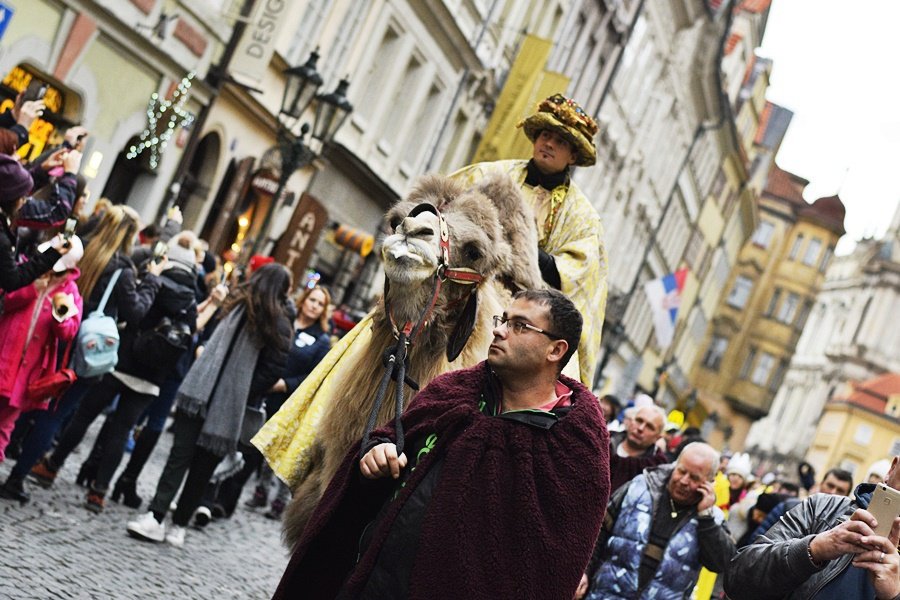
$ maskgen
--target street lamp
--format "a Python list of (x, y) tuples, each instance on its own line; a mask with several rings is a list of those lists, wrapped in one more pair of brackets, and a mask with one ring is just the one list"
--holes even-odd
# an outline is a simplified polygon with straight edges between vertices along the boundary
[(624, 326), (618, 321), (613, 323), (603, 337), (604, 339), (604, 353), (600, 363), (598, 365), (595, 375), (593, 385), (593, 389), (597, 389), (602, 381), (602, 374), (611, 356), (617, 349), (625, 337), (626, 332)]
[[(254, 255), (259, 251), (262, 241), (267, 234), (275, 206), (283, 194), (291, 175), (297, 170), (310, 164), (318, 155), (306, 144), (305, 137), (312, 130), (314, 137), (324, 145), (329, 144), (353, 109), (346, 96), (349, 82), (346, 78), (341, 79), (335, 91), (325, 94), (316, 94), (324, 81), (315, 67), (320, 54), (314, 50), (305, 64), (285, 70), (286, 82), (278, 120), (277, 140), (281, 158), (281, 171), (277, 187), (262, 224), (253, 242), (250, 255)], [(301, 126), (299, 134), (295, 135), (294, 128), (302, 115), (314, 101), (316, 106), (313, 128), (306, 122)]]

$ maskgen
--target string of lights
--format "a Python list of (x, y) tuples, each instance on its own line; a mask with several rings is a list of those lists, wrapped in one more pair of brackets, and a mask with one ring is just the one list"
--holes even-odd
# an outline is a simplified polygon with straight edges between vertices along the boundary
[(183, 108), (187, 100), (195, 73), (191, 72), (182, 79), (173, 94), (171, 100), (163, 99), (155, 92), (151, 95), (147, 110), (148, 125), (141, 134), (137, 144), (131, 146), (126, 154), (126, 158), (133, 160), (140, 156), (144, 151), (149, 151), (149, 165), (153, 170), (158, 167), (160, 157), (165, 150), (168, 142), (177, 127), (188, 127), (194, 122), (194, 115)]

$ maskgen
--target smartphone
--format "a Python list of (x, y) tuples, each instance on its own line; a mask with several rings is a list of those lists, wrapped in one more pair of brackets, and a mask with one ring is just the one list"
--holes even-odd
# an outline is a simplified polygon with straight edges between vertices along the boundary
[(76, 227), (78, 223), (77, 219), (71, 217), (66, 219), (63, 231), (63, 237), (67, 240), (71, 239), (75, 232)]
[(878, 525), (875, 529), (875, 534), (886, 537), (889, 535), (894, 519), (900, 516), (900, 492), (882, 483), (877, 483), (872, 497), (867, 510), (876, 518)]
[(156, 242), (153, 248), (153, 261), (157, 263), (161, 262), (163, 258), (168, 252), (168, 247), (166, 243), (160, 240)]
[(31, 101), (43, 99), (46, 93), (48, 88), (47, 84), (36, 79), (32, 79), (25, 91), (23, 98), (24, 101)]

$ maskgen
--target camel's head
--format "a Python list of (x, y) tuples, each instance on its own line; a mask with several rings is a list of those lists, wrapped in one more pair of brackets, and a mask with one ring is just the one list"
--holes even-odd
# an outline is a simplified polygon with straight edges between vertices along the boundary
[(385, 273), (392, 286), (416, 286), (431, 279), (440, 265), (440, 220), (436, 214), (428, 210), (412, 210), (419, 205), (426, 203), (438, 208), (443, 216), (449, 232), (449, 254), (448, 267), (469, 269), (486, 276), (494, 272), (510, 250), (505, 240), (497, 211), (493, 203), (477, 188), (466, 189), (460, 184), (442, 176), (427, 176), (418, 183), (407, 199), (396, 204), (387, 214), (387, 221), (393, 233), (385, 238), (381, 249)]

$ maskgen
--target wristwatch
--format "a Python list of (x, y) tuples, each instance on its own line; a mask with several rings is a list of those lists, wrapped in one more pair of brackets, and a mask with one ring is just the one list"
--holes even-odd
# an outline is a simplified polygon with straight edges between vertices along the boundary
[(712, 507), (710, 507), (703, 510), (697, 512), (698, 517), (713, 517), (713, 512)]

